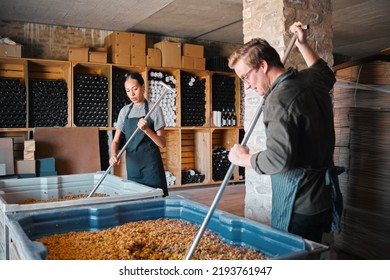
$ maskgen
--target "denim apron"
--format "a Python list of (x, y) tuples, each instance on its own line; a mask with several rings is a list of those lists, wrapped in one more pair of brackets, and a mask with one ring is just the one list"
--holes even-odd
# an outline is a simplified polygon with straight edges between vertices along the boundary
[[(165, 173), (159, 148), (146, 134), (140, 131), (134, 135), (131, 143), (126, 148), (126, 160), (127, 178), (129, 180), (155, 188), (160, 188), (164, 191), (164, 196), (168, 196), (168, 191)], [(124, 131), (126, 142), (130, 138), (138, 126), (139, 118), (126, 118), (125, 121)], [(149, 127), (154, 131), (154, 121), (149, 117), (147, 121)], [(145, 116), (149, 111), (149, 106), (146, 100), (145, 107)], [(128, 117), (133, 107), (133, 104), (131, 104), (127, 115)]]

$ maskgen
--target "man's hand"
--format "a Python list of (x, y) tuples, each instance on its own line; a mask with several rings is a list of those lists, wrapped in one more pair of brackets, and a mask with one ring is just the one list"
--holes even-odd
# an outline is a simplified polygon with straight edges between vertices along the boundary
[(297, 38), (296, 45), (300, 44), (304, 44), (307, 42), (306, 33), (305, 31), (304, 33), (302, 28), (304, 25), (300, 22), (298, 21), (291, 25), (289, 29), (291, 33), (296, 34)]
[(231, 162), (232, 163), (236, 165), (245, 167), (250, 167), (250, 159), (249, 148), (245, 146), (239, 144), (235, 144), (230, 150), (229, 155), (229, 157), (228, 157)]

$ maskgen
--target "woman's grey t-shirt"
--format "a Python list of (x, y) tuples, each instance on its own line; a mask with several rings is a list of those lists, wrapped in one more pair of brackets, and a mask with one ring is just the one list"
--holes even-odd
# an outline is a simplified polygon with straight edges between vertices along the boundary
[[(157, 106), (154, 110), (149, 117), (153, 120), (154, 124), (154, 130), (157, 131), (162, 128), (166, 126), (162, 110), (160, 106)], [(119, 113), (117, 122), (114, 125), (117, 130), (124, 131), (125, 118), (129, 110), (130, 104), (128, 104), (123, 107)], [(130, 118), (140, 118), (146, 116), (145, 111), (145, 103), (138, 105), (133, 105), (133, 107), (127, 117)], [(154, 106), (154, 103), (150, 102), (148, 102), (149, 110)]]

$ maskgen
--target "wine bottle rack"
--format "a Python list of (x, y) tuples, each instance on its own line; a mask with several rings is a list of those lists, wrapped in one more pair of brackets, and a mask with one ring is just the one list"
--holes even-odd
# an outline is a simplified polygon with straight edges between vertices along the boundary
[(17, 78), (0, 78), (0, 105), (1, 103), (0, 112), (0, 128), (21, 128), (26, 127), (26, 89), (21, 80)]
[[(175, 93), (167, 96), (161, 103), (167, 125), (165, 130), (166, 147), (160, 149), (165, 170), (170, 177), (170, 188), (175, 187), (200, 186), (220, 183), (224, 176), (229, 165), (226, 156), (230, 148), (241, 139), (243, 134), (240, 89), (240, 79), (233, 73), (212, 71), (164, 68), (133, 67), (127, 65), (20, 58), (0, 58), (0, 113), (1, 117), (0, 136), (5, 136), (18, 134), (27, 139), (35, 126), (58, 127), (98, 126), (101, 132), (100, 142), (104, 149), (100, 151), (102, 168), (106, 167), (109, 145), (115, 131), (115, 125), (120, 109), (125, 105), (130, 103), (123, 86), (126, 73), (139, 72), (144, 77), (146, 88), (145, 97), (154, 102), (163, 90), (159, 84), (160, 80), (175, 89)], [(236, 125), (218, 127), (213, 124), (212, 110), (221, 110), (225, 108), (236, 113)], [(114, 174), (126, 178), (125, 159), (124, 153), (120, 166), (113, 169)], [(244, 177), (244, 170), (236, 168), (231, 179), (232, 182), (242, 181)], [(224, 149), (225, 158), (217, 159), (216, 149)], [(224, 162), (224, 167), (220, 168), (216, 162)], [(7, 117), (11, 114), (12, 118)]]

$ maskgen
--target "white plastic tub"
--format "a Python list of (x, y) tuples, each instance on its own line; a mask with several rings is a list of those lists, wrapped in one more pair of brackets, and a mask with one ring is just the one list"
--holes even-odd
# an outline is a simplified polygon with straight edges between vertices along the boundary
[(126, 201), (162, 197), (163, 193), (162, 189), (156, 189), (132, 181), (126, 180), (120, 177), (108, 174), (101, 183), (95, 194), (104, 194), (108, 197), (95, 197), (61, 201), (29, 204), (20, 204), (23, 200), (28, 199), (49, 200), (63, 198), (70, 195), (89, 194), (104, 173), (104, 172), (82, 174), (18, 179), (0, 180), (0, 259), (9, 259), (8, 245), (9, 235), (5, 217), (6, 213), (14, 213), (50, 209), (54, 209), (78, 206), (84, 206), (96, 204), (101, 204)]

